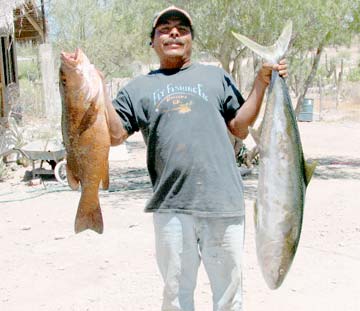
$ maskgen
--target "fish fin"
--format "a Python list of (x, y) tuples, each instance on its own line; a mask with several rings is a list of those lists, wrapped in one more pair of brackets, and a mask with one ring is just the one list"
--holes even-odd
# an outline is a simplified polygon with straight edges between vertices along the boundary
[(78, 132), (79, 136), (81, 136), (83, 132), (84, 132), (92, 126), (95, 122), (97, 118), (98, 114), (99, 107), (98, 106), (96, 103), (96, 100), (95, 100), (93, 101), (92, 101), (89, 107), (85, 113), (82, 119), (78, 128)]
[(66, 164), (66, 174), (67, 180), (69, 185), (72, 190), (78, 190), (80, 185), (79, 181), (75, 176), (70, 168), (68, 164)]
[(95, 68), (97, 72), (102, 80), (103, 81), (105, 81), (105, 77), (103, 73), (103, 72), (96, 68)]
[(105, 190), (109, 189), (109, 173), (108, 164), (107, 166), (104, 173), (102, 177), (101, 183), (101, 187), (104, 191)]
[[(109, 131), (110, 133), (110, 122), (108, 109), (106, 107), (105, 112), (105, 117), (106, 123)], [(107, 93), (105, 86), (104, 87), (104, 93), (106, 98), (105, 101), (106, 99), (105, 105), (112, 105), (111, 99), (110, 98), (108, 94)]]
[(85, 230), (90, 229), (100, 234), (104, 233), (103, 232), (103, 222), (102, 213), (100, 208), (100, 204), (98, 198), (95, 204), (89, 208), (88, 204), (90, 203), (82, 198), (80, 200), (75, 220), (75, 233), (79, 233)]
[(309, 184), (316, 167), (318, 163), (319, 162), (315, 161), (310, 163), (305, 162), (305, 179), (306, 187)]
[(292, 33), (292, 22), (290, 19), (286, 24), (281, 34), (275, 44), (271, 46), (263, 46), (240, 34), (233, 32), (232, 33), (242, 44), (246, 46), (268, 62), (272, 64), (276, 64), (285, 54), (288, 48)]

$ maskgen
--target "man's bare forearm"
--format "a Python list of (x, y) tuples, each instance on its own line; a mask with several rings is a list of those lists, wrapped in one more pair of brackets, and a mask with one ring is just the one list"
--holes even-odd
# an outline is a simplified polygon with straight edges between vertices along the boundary
[(106, 104), (107, 112), (109, 127), (111, 142), (111, 146), (114, 146), (119, 145), (123, 142), (129, 137), (128, 133), (123, 126), (123, 125), (117, 113), (110, 100), (108, 100)]
[(248, 134), (248, 127), (253, 125), (259, 113), (266, 89), (268, 84), (264, 81), (258, 76), (257, 76), (252, 90), (248, 98), (237, 112), (234, 118), (228, 122), (228, 127), (230, 131), (233, 135), (242, 139), (246, 138)]
[(246, 138), (248, 134), (248, 127), (253, 125), (259, 113), (266, 89), (270, 82), (272, 74), (272, 70), (278, 71), (281, 77), (287, 77), (287, 66), (286, 59), (282, 59), (278, 64), (271, 64), (265, 63), (259, 71), (255, 80), (253, 88), (248, 98), (245, 102), (237, 112), (235, 117), (228, 122), (228, 127), (230, 131), (233, 135), (238, 137), (242, 139)]

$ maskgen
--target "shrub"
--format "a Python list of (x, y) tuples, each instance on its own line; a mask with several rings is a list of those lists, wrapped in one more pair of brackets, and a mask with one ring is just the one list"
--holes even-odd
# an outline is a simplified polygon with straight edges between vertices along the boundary
[(360, 67), (356, 67), (354, 68), (350, 68), (347, 78), (348, 80), (352, 82), (356, 82), (360, 81)]

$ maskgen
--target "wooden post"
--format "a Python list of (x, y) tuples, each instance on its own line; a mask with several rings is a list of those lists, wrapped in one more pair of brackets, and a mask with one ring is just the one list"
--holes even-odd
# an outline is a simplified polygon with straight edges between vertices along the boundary
[(2, 50), (1, 41), (0, 44), (0, 118), (4, 117), (5, 115), (5, 81), (4, 77), (3, 60)]
[(0, 117), (8, 117), (12, 106), (15, 104), (18, 97), (18, 83), (17, 70), (15, 49), (15, 45), (12, 36), (8, 35), (7, 37), (3, 36), (0, 41), (0, 83), (1, 85), (0, 90), (1, 94), (0, 109)]
[(43, 43), (46, 43), (47, 32), (45, 16), (45, 11), (44, 0), (41, 0), (41, 10), (42, 14), (43, 30)]
[(41, 44), (39, 47), (39, 55), (40, 65), (42, 80), (43, 102), (42, 116), (46, 116), (48, 117), (60, 115), (61, 105), (59, 93), (57, 88), (56, 79), (56, 75), (54, 62), (54, 58), (51, 44)]

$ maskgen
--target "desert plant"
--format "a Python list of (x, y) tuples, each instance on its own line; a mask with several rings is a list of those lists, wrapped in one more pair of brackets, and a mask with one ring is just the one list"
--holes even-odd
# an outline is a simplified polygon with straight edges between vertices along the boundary
[(25, 143), (24, 138), (23, 131), (17, 124), (14, 118), (9, 118), (8, 125), (7, 127), (2, 126), (0, 129), (0, 154), (8, 151), (12, 149), (13, 148), (21, 148)]
[(3, 161), (2, 156), (0, 159), (0, 182), (4, 181), (4, 180), (6, 177), (8, 173), (8, 170), (4, 162)]

